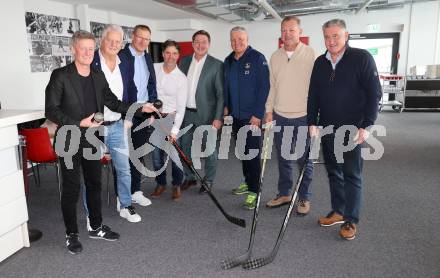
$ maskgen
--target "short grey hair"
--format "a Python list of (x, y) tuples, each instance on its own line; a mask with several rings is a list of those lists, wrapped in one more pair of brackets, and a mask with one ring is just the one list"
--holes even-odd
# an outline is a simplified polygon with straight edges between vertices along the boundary
[(80, 31), (76, 31), (72, 36), (71, 46), (75, 46), (79, 40), (88, 39), (90, 39), (94, 41), (95, 43), (95, 38), (93, 34), (87, 31), (83, 30), (78, 30)]
[(233, 32), (243, 32), (247, 34), (247, 31), (244, 27), (240, 26), (236, 26), (232, 28), (230, 32), (230, 36)]
[(113, 24), (109, 25), (103, 30), (103, 31), (101, 35), (101, 40), (105, 38), (109, 32), (118, 32), (120, 34), (121, 38), (121, 44), (122, 42), (124, 37), (124, 33), (122, 28), (118, 25)]
[(323, 24), (322, 29), (323, 31), (327, 28), (335, 26), (341, 27), (339, 28), (346, 30), (346, 24), (344, 20), (342, 19), (333, 19), (328, 21)]

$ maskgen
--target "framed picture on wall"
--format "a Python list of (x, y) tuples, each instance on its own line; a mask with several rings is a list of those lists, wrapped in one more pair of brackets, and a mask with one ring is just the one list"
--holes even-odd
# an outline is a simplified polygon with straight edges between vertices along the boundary
[(28, 46), (28, 50), (30, 58), (30, 62), (31, 72), (48, 72), (63, 66), (71, 62), (70, 43), (72, 34), (79, 30), (80, 23), (78, 19), (62, 17), (31, 12), (25, 12), (25, 18)]

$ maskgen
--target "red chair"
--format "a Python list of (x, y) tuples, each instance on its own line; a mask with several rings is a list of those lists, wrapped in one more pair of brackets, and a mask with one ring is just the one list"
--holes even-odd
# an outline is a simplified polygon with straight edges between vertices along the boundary
[[(40, 180), (39, 169), (38, 165), (41, 164), (48, 163), (53, 164), (56, 168), (56, 172), (60, 197), (61, 199), (61, 185), (59, 161), (57, 156), (52, 146), (52, 145), (47, 128), (37, 128), (33, 129), (21, 129), (20, 134), (26, 137), (26, 141), (27, 159), (31, 163), (32, 169), (37, 186), (41, 186)], [(36, 165), (36, 169), (37, 175), (35, 175), (34, 162)]]

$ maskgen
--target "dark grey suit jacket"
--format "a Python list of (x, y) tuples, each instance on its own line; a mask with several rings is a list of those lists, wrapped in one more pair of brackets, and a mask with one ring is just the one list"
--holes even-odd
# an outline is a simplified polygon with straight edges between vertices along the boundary
[[(208, 55), (202, 69), (196, 91), (196, 99), (197, 115), (201, 124), (211, 124), (214, 119), (223, 120), (224, 99), (223, 92), (223, 63), (219, 60), (209, 55)], [(187, 75), (192, 61), (193, 55), (182, 58), (179, 67), (184, 74)]]

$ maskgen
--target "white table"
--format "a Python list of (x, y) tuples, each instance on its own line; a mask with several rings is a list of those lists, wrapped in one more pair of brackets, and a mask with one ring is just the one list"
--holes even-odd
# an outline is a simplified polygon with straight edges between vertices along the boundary
[(0, 206), (0, 262), (19, 250), (24, 247), (30, 247), (27, 224), (28, 216), (24, 187), (23, 176), (19, 159), (18, 147), (19, 146), (17, 124), (44, 118), (44, 111), (26, 110), (0, 110)]

